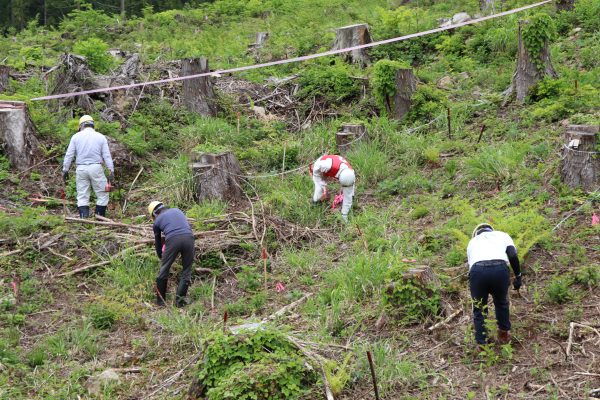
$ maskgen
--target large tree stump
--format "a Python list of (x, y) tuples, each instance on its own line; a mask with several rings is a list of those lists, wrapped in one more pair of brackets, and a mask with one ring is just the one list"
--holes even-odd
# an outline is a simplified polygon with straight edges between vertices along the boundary
[[(197, 113), (203, 116), (212, 117), (216, 116), (217, 110), (216, 98), (210, 77), (207, 76), (198, 78), (183, 80), (183, 104), (191, 111)], [(208, 61), (205, 57), (200, 58), (188, 58), (182, 60), (181, 76), (186, 76), (209, 72)]]
[(546, 42), (541, 52), (538, 56), (544, 68), (538, 68), (533, 58), (525, 46), (522, 36), (522, 31), (525, 25), (529, 23), (527, 20), (520, 20), (518, 31), (518, 43), (517, 66), (512, 81), (511, 85), (505, 93), (508, 99), (515, 95), (518, 102), (522, 103), (528, 94), (531, 87), (535, 85), (538, 81), (547, 76), (556, 78), (557, 75), (552, 65), (550, 57), (549, 44)]
[(417, 81), (412, 69), (399, 69), (396, 73), (396, 92), (393, 98), (393, 105), (387, 98), (387, 103), (388, 111), (394, 119), (401, 120), (409, 112), (412, 101), (412, 96), (416, 89)]
[(362, 141), (367, 138), (367, 131), (365, 125), (361, 123), (362, 124), (343, 124), (341, 131), (336, 133), (336, 143), (339, 154), (343, 154), (347, 153), (351, 149), (353, 145)]
[(574, 9), (575, 1), (576, 0), (557, 0), (556, 5), (557, 12), (558, 11), (570, 11)]
[(563, 157), (561, 171), (562, 181), (572, 188), (581, 187), (587, 191), (592, 191), (597, 189), (600, 184), (600, 155), (597, 149), (597, 135), (600, 130), (600, 126), (569, 125), (565, 135), (566, 141), (563, 151)]
[(243, 193), (239, 181), (239, 175), (241, 175), (240, 165), (235, 156), (230, 152), (218, 154), (210, 154), (204, 153), (197, 156), (196, 161), (191, 166), (194, 179), (195, 189), (195, 197), (197, 201), (213, 200), (218, 200), (232, 202), (236, 202), (241, 199)]
[(258, 49), (263, 47), (267, 40), (269, 36), (269, 32), (257, 32), (255, 38), (255, 43), (249, 45), (249, 50), (253, 50)]
[(39, 143), (36, 137), (36, 129), (30, 117), (25, 103), (14, 101), (0, 101), (0, 144), (9, 160), (12, 167), (22, 171), (33, 165), (34, 159), (38, 152)]
[[(98, 88), (97, 82), (87, 64), (87, 61), (85, 57), (72, 54), (64, 54), (61, 58), (59, 65), (55, 67), (50, 71), (58, 70), (52, 80), (50, 94), (52, 95), (56, 94), (77, 92), (94, 89)], [(82, 95), (58, 100), (52, 103), (61, 105), (81, 108), (87, 113), (92, 113), (94, 110), (93, 100), (87, 95)]]
[[(337, 50), (354, 46), (366, 44), (372, 42), (367, 24), (357, 24), (348, 26), (342, 27), (336, 29), (336, 38), (333, 45), (332, 50)], [(366, 49), (358, 49), (341, 55), (347, 61), (353, 63), (358, 64), (363, 68), (370, 64)]]
[(4, 65), (0, 65), (0, 94), (8, 90), (9, 83), (9, 79), (10, 67)]
[(484, 15), (493, 14), (496, 12), (495, 4), (495, 0), (479, 0), (480, 9), (482, 14)]

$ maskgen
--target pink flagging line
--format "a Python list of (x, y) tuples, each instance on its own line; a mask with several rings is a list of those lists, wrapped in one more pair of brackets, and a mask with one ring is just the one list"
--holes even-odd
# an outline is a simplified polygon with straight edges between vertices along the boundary
[(383, 40), (341, 49), (281, 60), (273, 61), (265, 63), (238, 67), (191, 75), (125, 85), (68, 93), (45, 96), (31, 99), (33, 101), (49, 100), (63, 98), (73, 97), (90, 94), (120, 90), (143, 86), (160, 84), (209, 76), (218, 76), (222, 74), (239, 72), (267, 67), (304, 61), (326, 56), (335, 55), (377, 46), (406, 40), (431, 34), (458, 28), (464, 26), (478, 23), (484, 21), (502, 17), (540, 6), (555, 1), (553, 0), (547, 0), (536, 3), (511, 10), (444, 27), (437, 28), (408, 35)]

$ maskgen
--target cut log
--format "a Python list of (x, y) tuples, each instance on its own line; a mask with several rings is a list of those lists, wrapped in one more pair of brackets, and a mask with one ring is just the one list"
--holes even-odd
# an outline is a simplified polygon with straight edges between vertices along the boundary
[(393, 99), (393, 109), (390, 109), (392, 118), (399, 120), (403, 119), (405, 115), (409, 112), (412, 101), (412, 96), (416, 89), (417, 85), (417, 80), (412, 69), (399, 69), (396, 73), (396, 92)]
[(569, 125), (567, 129), (561, 169), (561, 175), (563, 182), (572, 188), (580, 187), (587, 191), (592, 191), (597, 189), (600, 184), (600, 155), (597, 150), (597, 135), (600, 130), (600, 126)]
[(8, 90), (9, 82), (10, 67), (4, 65), (0, 65), (0, 94), (3, 93)]
[(239, 163), (235, 156), (230, 152), (218, 154), (210, 154), (204, 153), (199, 155), (196, 162), (192, 163), (191, 167), (194, 179), (194, 187), (195, 197), (197, 201), (214, 200), (226, 201), (235, 203), (241, 199), (243, 194), (239, 182), (239, 176), (241, 172)]
[[(358, 24), (342, 27), (336, 29), (336, 38), (333, 45), (332, 50), (337, 50), (354, 46), (366, 44), (372, 42), (372, 40), (369, 32), (369, 28), (367, 24)], [(369, 59), (366, 49), (358, 49), (341, 55), (347, 61), (359, 65), (363, 68), (369, 65)]]
[[(201, 77), (199, 78), (183, 80), (183, 104), (191, 111), (207, 117), (214, 117), (217, 113), (216, 97), (213, 88), (212, 82), (210, 77)], [(188, 58), (182, 60), (181, 76), (186, 76), (209, 72), (208, 61), (205, 57), (200, 58)]]
[(484, 15), (493, 14), (496, 12), (495, 4), (495, 0), (479, 0), (480, 9), (482, 14)]
[(543, 67), (539, 68), (534, 61), (534, 59), (525, 46), (522, 36), (522, 30), (529, 22), (526, 20), (520, 20), (518, 31), (518, 43), (517, 66), (512, 81), (511, 85), (505, 94), (508, 101), (514, 94), (518, 103), (523, 103), (531, 87), (535, 85), (538, 81), (547, 76), (556, 78), (557, 75), (552, 65), (550, 57), (549, 45), (547, 41), (542, 49), (540, 54), (535, 57), (538, 57)]
[(4, 152), (8, 158), (12, 167), (22, 171), (33, 165), (35, 157), (39, 151), (39, 143), (36, 137), (36, 129), (29, 115), (25, 102), (9, 101), (0, 101), (0, 143), (4, 148)]
[(557, 0), (556, 5), (557, 12), (558, 11), (570, 11), (574, 9), (575, 1), (576, 0)]
[(359, 142), (364, 141), (367, 137), (367, 131), (365, 125), (361, 123), (362, 124), (343, 124), (341, 131), (336, 133), (336, 143), (339, 154), (344, 154), (351, 150), (352, 146)]

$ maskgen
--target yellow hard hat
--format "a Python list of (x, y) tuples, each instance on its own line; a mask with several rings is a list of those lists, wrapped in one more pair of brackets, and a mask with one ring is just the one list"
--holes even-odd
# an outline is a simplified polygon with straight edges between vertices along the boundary
[(79, 125), (80, 125), (86, 122), (94, 122), (93, 118), (89, 115), (83, 115), (79, 120)]
[(159, 206), (163, 206), (163, 203), (159, 201), (151, 201), (148, 207), (148, 213), (152, 216), (154, 212)]

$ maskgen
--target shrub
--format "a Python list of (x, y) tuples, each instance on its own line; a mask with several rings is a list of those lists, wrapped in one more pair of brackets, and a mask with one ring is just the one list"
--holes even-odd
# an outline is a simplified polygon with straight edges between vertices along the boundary
[(447, 106), (447, 98), (444, 92), (431, 85), (427, 84), (425, 85), (419, 85), (413, 95), (411, 108), (407, 116), (407, 121), (411, 122), (418, 121), (427, 121), (432, 120), (440, 114)]
[(360, 94), (361, 87), (358, 81), (350, 77), (351, 75), (349, 66), (336, 58), (333, 62), (333, 65), (328, 65), (328, 60), (320, 60), (303, 71), (300, 76), (299, 80), (300, 90), (298, 96), (305, 98), (311, 98), (314, 96), (325, 98), (327, 101), (335, 103), (354, 98)]
[(403, 62), (388, 60), (379, 60), (373, 67), (371, 81), (373, 88), (373, 92), (378, 106), (382, 111), (391, 112), (391, 100), (394, 96), (396, 92), (396, 74), (398, 70), (403, 69), (410, 68), (410, 66)]
[(550, 301), (556, 304), (561, 304), (565, 303), (573, 298), (570, 288), (572, 282), (569, 277), (563, 277), (556, 275), (550, 282), (547, 286), (547, 296)]
[(600, 266), (596, 265), (589, 265), (578, 270), (574, 272), (574, 281), (578, 283), (586, 286), (591, 289), (597, 286), (600, 282)]
[(109, 48), (108, 44), (100, 39), (94, 38), (76, 42), (73, 48), (74, 53), (81, 55), (86, 57), (89, 66), (92, 71), (99, 73), (107, 73), (115, 64), (114, 60), (111, 55), (107, 52)]
[[(217, 331), (205, 341), (204, 360), (200, 365), (198, 376), (202, 386), (200, 395), (209, 400), (239, 400), (296, 399), (308, 392), (317, 381), (315, 372), (306, 368), (306, 362), (298, 349), (291, 344), (282, 333), (264, 328), (259, 328), (255, 331), (243, 331), (237, 334), (227, 335)], [(241, 375), (245, 379), (239, 379)]]
[(507, 143), (497, 146), (491, 146), (480, 151), (478, 155), (474, 156), (466, 161), (466, 173), (470, 178), (483, 182), (500, 184), (512, 181), (522, 166), (525, 156), (530, 149), (530, 145), (519, 143)]
[(417, 206), (411, 213), (411, 217), (416, 220), (416, 219), (420, 219), (428, 215), (429, 215), (429, 210), (427, 207), (423, 206)]
[(115, 311), (108, 307), (104, 304), (91, 304), (88, 309), (88, 314), (91, 320), (93, 326), (98, 329), (111, 329), (115, 323), (117, 319), (117, 315)]

